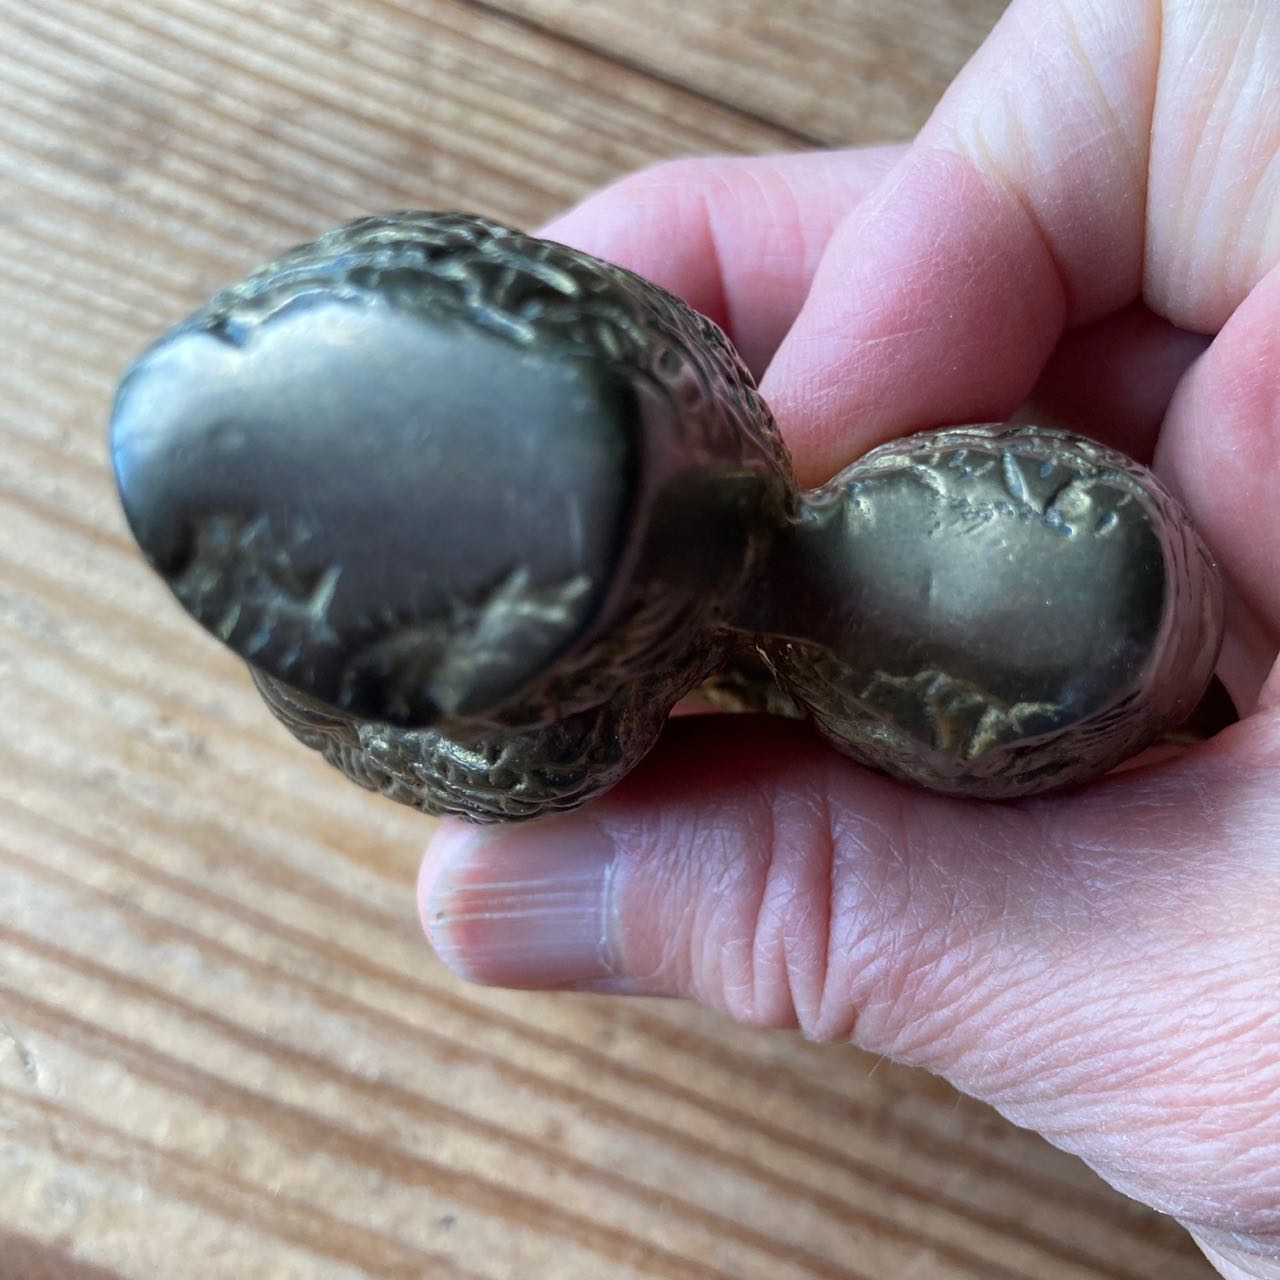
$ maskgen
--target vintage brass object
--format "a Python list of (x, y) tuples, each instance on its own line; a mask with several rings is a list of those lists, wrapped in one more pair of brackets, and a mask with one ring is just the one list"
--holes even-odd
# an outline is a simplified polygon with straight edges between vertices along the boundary
[(576, 805), (616, 783), (653, 745), (673, 703), (712, 677), (719, 698), (807, 715), (835, 746), (860, 761), (943, 792), (993, 799), (1026, 795), (1096, 777), (1149, 743), (1192, 711), (1211, 676), (1221, 633), (1221, 593), (1213, 563), (1181, 509), (1144, 468), (1097, 443), (1056, 431), (980, 425), (921, 434), (879, 447), (816, 492), (800, 492), (768, 409), (723, 333), (704, 317), (637, 276), (567, 248), (462, 214), (405, 213), (355, 222), (285, 255), (225, 291), (145, 353), (122, 380), (112, 423), (113, 460), (127, 516), (142, 549), (189, 613), (248, 662), (265, 700), (291, 730), (361, 784), (428, 811), (486, 820), (524, 818)]

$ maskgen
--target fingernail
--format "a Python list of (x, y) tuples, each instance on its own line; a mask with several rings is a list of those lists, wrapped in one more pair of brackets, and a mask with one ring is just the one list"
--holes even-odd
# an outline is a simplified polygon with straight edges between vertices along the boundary
[(610, 986), (616, 977), (610, 961), (609, 902), (614, 846), (605, 833), (587, 818), (574, 814), (513, 829), (443, 824), (430, 846), (424, 864), (419, 897), (423, 926), (437, 955), (451, 970), (469, 981), (496, 986), (534, 988)]

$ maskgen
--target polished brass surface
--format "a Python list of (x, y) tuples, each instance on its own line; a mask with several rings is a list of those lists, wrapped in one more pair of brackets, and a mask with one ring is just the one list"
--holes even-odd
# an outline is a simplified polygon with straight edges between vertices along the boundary
[(805, 713), (837, 747), (863, 762), (938, 790), (999, 799), (1081, 782), (1118, 764), (1190, 714), (1211, 675), (1221, 632), (1221, 593), (1213, 563), (1179, 507), (1144, 468), (1097, 443), (1058, 432), (984, 425), (923, 434), (876, 449), (816, 492), (799, 492), (771, 416), (723, 333), (677, 299), (633, 275), (575, 251), (466, 215), (413, 213), (356, 222), (267, 265), (159, 341), (124, 377), (113, 417), (113, 455), (125, 509), (141, 547), (190, 613), (250, 663), (266, 701), (294, 733), (362, 784), (432, 812), (509, 820), (573, 806), (614, 784), (653, 746), (672, 704), (711, 676), (721, 699)]

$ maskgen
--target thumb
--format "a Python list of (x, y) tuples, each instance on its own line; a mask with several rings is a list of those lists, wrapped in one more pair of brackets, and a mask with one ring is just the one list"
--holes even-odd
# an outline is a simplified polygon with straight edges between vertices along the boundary
[(1175, 761), (1114, 776), (1069, 798), (986, 805), (921, 793), (837, 758), (801, 728), (727, 716), (673, 721), (660, 749), (620, 787), (586, 812), (515, 828), (442, 827), (423, 868), (423, 923), (440, 957), (465, 978), (485, 983), (692, 997), (749, 1024), (798, 1029), (928, 1068), (1092, 1163), (1113, 1185), (1195, 1226), (1209, 1245), (1280, 1252), (1280, 809), (1273, 783), (1280, 733), (1261, 716), (1238, 724)]

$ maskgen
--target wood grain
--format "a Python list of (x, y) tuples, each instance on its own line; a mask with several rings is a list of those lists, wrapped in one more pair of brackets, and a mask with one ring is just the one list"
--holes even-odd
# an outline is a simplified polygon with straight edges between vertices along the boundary
[(411, 894), (423, 820), (344, 784), (265, 716), (241, 668), (189, 624), (132, 550), (109, 481), (103, 427), (115, 380), (126, 361), (162, 328), (261, 257), (361, 211), (409, 206), (464, 207), (530, 226), (616, 174), (672, 154), (795, 147), (804, 141), (908, 132), (998, 6), (857, 0), (784, 6), (358, 0), (0, 0), (0, 717), (0, 1280), (340, 1280), (631, 1280), (859, 1280), (863, 1278), (1189, 1280), (1208, 1272), (1176, 1228), (1112, 1193), (1081, 1166), (927, 1077), (792, 1037), (737, 1030), (691, 1007), (471, 991), (454, 982), (420, 942)]
[(938, 97), (1002, 12), (1007, 0), (935, 0), (922, 4), (895, 4), (890, 0), (832, 3), (827, 0), (699, 0), (651, 0), (640, 6), (609, 0), (487, 0), (491, 10), (517, 15), (532, 27), (548, 31), (717, 103), (730, 103), (748, 117), (786, 125), (802, 143), (837, 146), (908, 139), (921, 126)]

